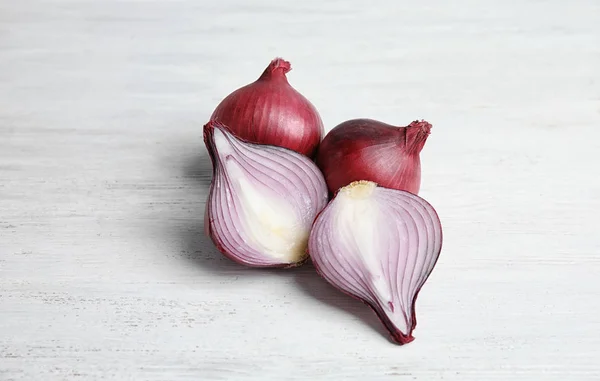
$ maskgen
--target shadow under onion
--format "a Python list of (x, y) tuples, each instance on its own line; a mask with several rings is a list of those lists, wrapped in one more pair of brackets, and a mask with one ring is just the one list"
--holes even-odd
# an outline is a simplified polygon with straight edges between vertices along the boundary
[(386, 338), (389, 342), (394, 343), (389, 334), (373, 310), (366, 304), (345, 294), (329, 284), (317, 273), (315, 267), (309, 259), (303, 266), (295, 271), (295, 280), (301, 291), (325, 304), (341, 310), (361, 320), (365, 325), (369, 326)]
[(193, 265), (217, 274), (224, 274), (239, 273), (243, 268), (222, 255), (216, 248), (209, 237), (204, 234), (204, 224), (203, 220), (206, 198), (209, 192), (212, 176), (212, 167), (209, 155), (199, 143), (195, 148), (197, 154), (193, 154), (184, 160), (180, 170), (187, 183), (186, 190), (186, 206), (189, 210), (191, 218), (183, 220), (180, 224), (175, 225), (174, 235), (181, 244), (181, 256), (185, 259), (190, 261)]
[[(212, 178), (212, 166), (210, 157), (207, 152), (203, 152), (200, 154), (195, 155), (185, 161), (182, 169), (184, 177), (189, 180), (194, 181), (199, 186), (202, 191), (202, 193), (208, 195)], [(199, 149), (205, 151), (204, 147)]]

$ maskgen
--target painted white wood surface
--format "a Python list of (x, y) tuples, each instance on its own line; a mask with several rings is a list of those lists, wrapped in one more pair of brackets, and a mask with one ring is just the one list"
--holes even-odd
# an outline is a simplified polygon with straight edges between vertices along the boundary
[[(0, 0), (0, 380), (578, 380), (600, 380), (600, 221), (600, 3), (594, 0), (557, 1), (316, 1), (152, 1)], [(200, 232), (210, 167), (201, 138), (201, 127), (218, 101), (232, 90), (255, 79), (275, 55), (292, 61), (291, 83), (318, 107), (328, 129), (349, 118), (369, 117), (400, 125), (422, 117), (435, 125), (424, 151), (422, 195), (438, 209), (446, 230), (442, 258), (418, 299), (416, 341), (401, 348), (390, 343), (369, 308), (340, 294), (321, 280), (310, 266), (288, 271), (259, 271), (242, 268), (221, 257)]]

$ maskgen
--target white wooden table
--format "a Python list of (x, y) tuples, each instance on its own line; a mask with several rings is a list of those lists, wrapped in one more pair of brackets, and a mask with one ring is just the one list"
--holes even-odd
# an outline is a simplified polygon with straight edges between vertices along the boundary
[[(600, 17), (600, 4), (596, 0), (411, 2), (320, 1), (154, 1), (0, 0), (0, 380), (476, 380), (600, 380)], [(424, 117), (435, 126), (424, 150), (422, 195), (438, 209), (446, 231), (442, 257), (417, 302), (418, 325), (413, 343), (402, 347), (391, 344), (370, 309), (332, 289), (309, 266), (287, 271), (248, 270), (221, 257), (201, 233), (205, 197), (210, 179), (210, 166), (201, 138), (201, 127), (218, 101), (232, 90), (255, 79), (275, 55), (292, 61), (291, 83), (317, 106), (328, 129), (349, 118), (368, 117), (399, 125)]]

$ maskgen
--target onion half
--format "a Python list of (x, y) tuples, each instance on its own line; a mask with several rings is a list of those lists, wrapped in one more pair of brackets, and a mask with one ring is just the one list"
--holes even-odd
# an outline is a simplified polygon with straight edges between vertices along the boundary
[(397, 344), (404, 344), (413, 341), (412, 333), (416, 325), (415, 301), (419, 292), (435, 266), (442, 248), (442, 229), (440, 219), (432, 206), (422, 198), (409, 192), (379, 187), (374, 182), (357, 181), (341, 189), (316, 219), (309, 240), (309, 253), (319, 274), (335, 287), (367, 304), (374, 310)]
[(290, 267), (298, 265), (307, 259), (307, 246), (310, 229), (315, 217), (327, 203), (327, 188), (322, 174), (313, 162), (305, 156), (281, 147), (254, 144), (238, 139), (225, 125), (212, 121), (204, 126), (204, 140), (213, 164), (213, 175), (205, 212), (205, 231), (217, 247), (224, 255), (237, 262), (252, 267)]

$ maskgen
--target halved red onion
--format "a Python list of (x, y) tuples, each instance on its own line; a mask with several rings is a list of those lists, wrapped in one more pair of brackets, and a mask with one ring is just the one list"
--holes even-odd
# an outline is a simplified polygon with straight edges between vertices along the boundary
[(220, 251), (234, 261), (253, 267), (291, 267), (301, 263), (307, 259), (307, 246), (310, 229), (315, 217), (326, 206), (328, 195), (325, 180), (316, 165), (306, 156), (281, 147), (255, 144), (239, 140), (225, 125), (212, 121), (204, 126), (204, 140), (213, 164), (213, 176), (206, 207), (205, 230)]
[(332, 285), (372, 307), (397, 343), (404, 344), (413, 341), (412, 332), (416, 325), (415, 302), (419, 291), (434, 268), (442, 247), (442, 228), (438, 215), (432, 206), (422, 198), (409, 192), (381, 187), (371, 181), (357, 181), (341, 189), (316, 219), (309, 238), (309, 253), (318, 272)]

